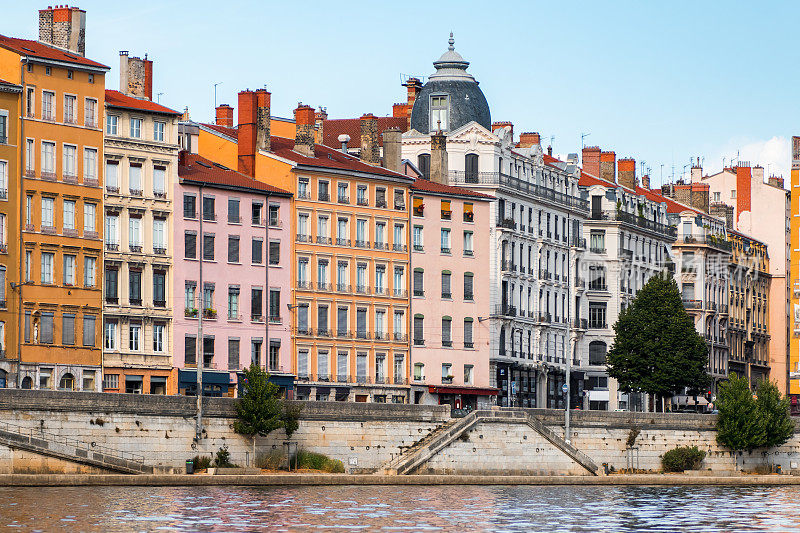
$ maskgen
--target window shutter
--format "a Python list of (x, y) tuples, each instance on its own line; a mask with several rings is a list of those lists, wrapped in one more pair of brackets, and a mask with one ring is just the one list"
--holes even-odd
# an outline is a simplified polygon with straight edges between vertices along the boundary
[(47, 344), (53, 344), (54, 329), (53, 318), (54, 318), (52, 313), (43, 313), (41, 320), (42, 331), (41, 336), (41, 342)]
[(347, 316), (348, 308), (338, 308), (337, 313), (337, 326), (339, 334), (342, 335), (346, 334), (347, 330)]
[(309, 309), (308, 305), (300, 305), (298, 308), (298, 327), (301, 332), (308, 332), (308, 313)]
[(273, 265), (279, 264), (280, 260), (280, 242), (271, 241), (269, 244), (269, 263)]
[(196, 234), (187, 232), (185, 235), (185, 258), (196, 258)]
[(472, 275), (465, 275), (464, 280), (464, 291), (465, 299), (473, 297), (473, 279), (474, 279)]
[(280, 291), (276, 290), (270, 290), (270, 318), (280, 318)]
[(84, 316), (83, 321), (83, 346), (95, 346), (95, 316)]
[(262, 301), (261, 303), (262, 295), (262, 291), (259, 289), (253, 289), (251, 293), (251, 315), (254, 317), (261, 317), (261, 311)]
[(308, 376), (308, 350), (300, 350), (298, 353), (298, 374), (301, 376)]
[(214, 260), (214, 235), (203, 235), (203, 258), (209, 260)]
[(420, 292), (424, 290), (423, 288), (424, 272), (420, 270), (415, 270), (413, 274), (414, 286), (413, 288), (415, 292)]
[(464, 344), (473, 344), (473, 333), (472, 329), (473, 323), (472, 319), (464, 319)]
[(196, 362), (196, 337), (192, 336), (185, 336), (185, 354), (184, 365), (194, 365)]
[(74, 345), (75, 343), (74, 315), (63, 315), (62, 320), (62, 344), (67, 345)]
[(337, 376), (339, 381), (346, 381), (347, 377), (347, 361), (348, 355), (345, 353), (339, 353), (337, 360)]
[(261, 264), (262, 260), (262, 241), (258, 239), (252, 239), (252, 262), (256, 264)]
[(420, 316), (414, 316), (414, 340), (423, 340), (423, 323), (424, 319)]
[(317, 322), (319, 330), (326, 331), (328, 328), (328, 306), (318, 306), (318, 318)]
[(235, 263), (239, 262), (239, 236), (229, 236), (228, 245), (228, 262)]
[(229, 370), (235, 370), (239, 369), (239, 351), (240, 343), (239, 339), (228, 339), (228, 366)]
[(367, 330), (367, 311), (364, 309), (357, 309), (357, 331), (359, 335), (365, 335)]

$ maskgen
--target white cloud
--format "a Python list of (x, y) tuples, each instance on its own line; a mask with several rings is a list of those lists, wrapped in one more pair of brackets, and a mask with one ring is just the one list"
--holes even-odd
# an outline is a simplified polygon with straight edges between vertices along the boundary
[(775, 136), (767, 140), (733, 139), (715, 154), (704, 159), (704, 174), (710, 174), (722, 170), (723, 158), (726, 166), (736, 162), (738, 152), (738, 161), (749, 162), (751, 166), (761, 165), (765, 170), (765, 177), (772, 175), (783, 176), (787, 184), (790, 178), (791, 156), (791, 147), (790, 140), (782, 136)]

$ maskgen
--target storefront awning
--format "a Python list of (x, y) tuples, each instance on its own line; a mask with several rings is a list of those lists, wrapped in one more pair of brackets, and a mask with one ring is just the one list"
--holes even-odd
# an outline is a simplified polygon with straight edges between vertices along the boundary
[(498, 395), (498, 389), (492, 388), (465, 387), (453, 386), (434, 386), (432, 385), (428, 387), (431, 394), (452, 394), (469, 395), (490, 396)]
[[(230, 375), (228, 372), (202, 371), (203, 385), (230, 385)], [(188, 384), (197, 384), (197, 374), (195, 370), (179, 370), (179, 387), (183, 388)]]

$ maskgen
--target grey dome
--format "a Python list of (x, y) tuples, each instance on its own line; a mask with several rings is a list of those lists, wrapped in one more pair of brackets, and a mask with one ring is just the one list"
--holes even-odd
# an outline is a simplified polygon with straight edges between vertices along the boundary
[(448, 50), (433, 64), (436, 70), (430, 77), (417, 96), (411, 115), (411, 128), (422, 133), (431, 133), (437, 129), (437, 124), (430, 124), (430, 98), (434, 95), (449, 95), (449, 124), (448, 131), (453, 131), (470, 122), (474, 121), (489, 130), (491, 129), (491, 118), (488, 103), (477, 82), (467, 71), (469, 64), (454, 48), (453, 34), (450, 34)]

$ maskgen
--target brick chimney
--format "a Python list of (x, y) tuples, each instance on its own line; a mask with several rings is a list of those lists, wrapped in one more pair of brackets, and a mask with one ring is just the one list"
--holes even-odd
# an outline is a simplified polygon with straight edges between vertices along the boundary
[(707, 213), (709, 212), (710, 191), (710, 187), (708, 184), (692, 183), (691, 188), (690, 205), (695, 208)]
[(322, 144), (323, 136), (324, 121), (328, 119), (327, 109), (321, 106), (318, 111), (315, 112), (315, 123), (317, 139), (317, 144)]
[(733, 229), (733, 220), (734, 208), (722, 202), (715, 202), (710, 205), (710, 214), (720, 217), (725, 219), (726, 223), (726, 227), (729, 229)]
[(120, 51), (120, 92), (130, 96), (152, 100), (153, 62), (145, 55), (144, 59), (136, 57), (129, 56), (128, 51)]
[(636, 175), (636, 161), (632, 158), (619, 159), (618, 166), (618, 176), (619, 184), (624, 187), (635, 190), (637, 184)]
[(430, 173), (430, 180), (439, 183), (448, 185), (448, 156), (446, 148), (446, 137), (442, 132), (437, 132), (431, 135), (431, 150)]
[(600, 178), (613, 183), (616, 183), (616, 155), (614, 151), (602, 151), (600, 154)]
[(256, 151), (271, 151), (271, 120), (270, 116), (271, 108), (271, 93), (262, 88), (255, 91), (257, 108), (256, 117)]
[(600, 177), (600, 156), (601, 152), (600, 148), (596, 146), (584, 147), (582, 151), (582, 167), (585, 172), (596, 177)]
[(410, 129), (411, 112), (412, 112), (417, 96), (422, 89), (422, 83), (418, 78), (412, 77), (406, 80), (403, 84), (407, 89), (407, 105), (406, 112), (408, 128)]
[(377, 119), (373, 114), (364, 114), (360, 120), (361, 144), (360, 157), (363, 162), (375, 165), (380, 165), (380, 155), (378, 142)]
[(784, 179), (781, 177), (774, 176), (770, 176), (767, 183), (771, 186), (777, 188), (783, 189), (784, 187)]
[(39, 41), (48, 44), (73, 52), (82, 56), (85, 56), (85, 22), (86, 12), (76, 7), (70, 7), (66, 5), (59, 5), (54, 8), (50, 6), (46, 9), (39, 10)]
[(295, 111), (296, 131), (294, 150), (308, 157), (315, 157), (315, 133), (314, 129), (315, 119), (315, 110), (310, 106), (300, 103)]
[(642, 187), (645, 189), (650, 190), (650, 181), (649, 174), (644, 174), (641, 178)]
[(389, 128), (382, 133), (383, 143), (383, 166), (388, 169), (392, 170), (396, 172), (400, 172), (401, 162), (401, 131), (397, 128)]
[(233, 119), (234, 110), (230, 105), (226, 104), (220, 104), (216, 109), (216, 115), (215, 124), (223, 127), (233, 128), (234, 124)]
[(699, 183), (702, 179), (702, 168), (699, 156), (692, 165), (691, 170), (691, 175), (690, 173), (692, 183)]
[(249, 90), (245, 90), (238, 93), (238, 172), (254, 177), (255, 171), (257, 107), (258, 108), (257, 96), (255, 92)]
[(527, 148), (536, 145), (540, 145), (540, 134), (537, 132), (524, 132), (520, 134), (520, 139), (516, 147), (523, 148)]
[(406, 118), (409, 112), (408, 108), (408, 104), (404, 103), (394, 103), (392, 110), (392, 116), (395, 118)]

